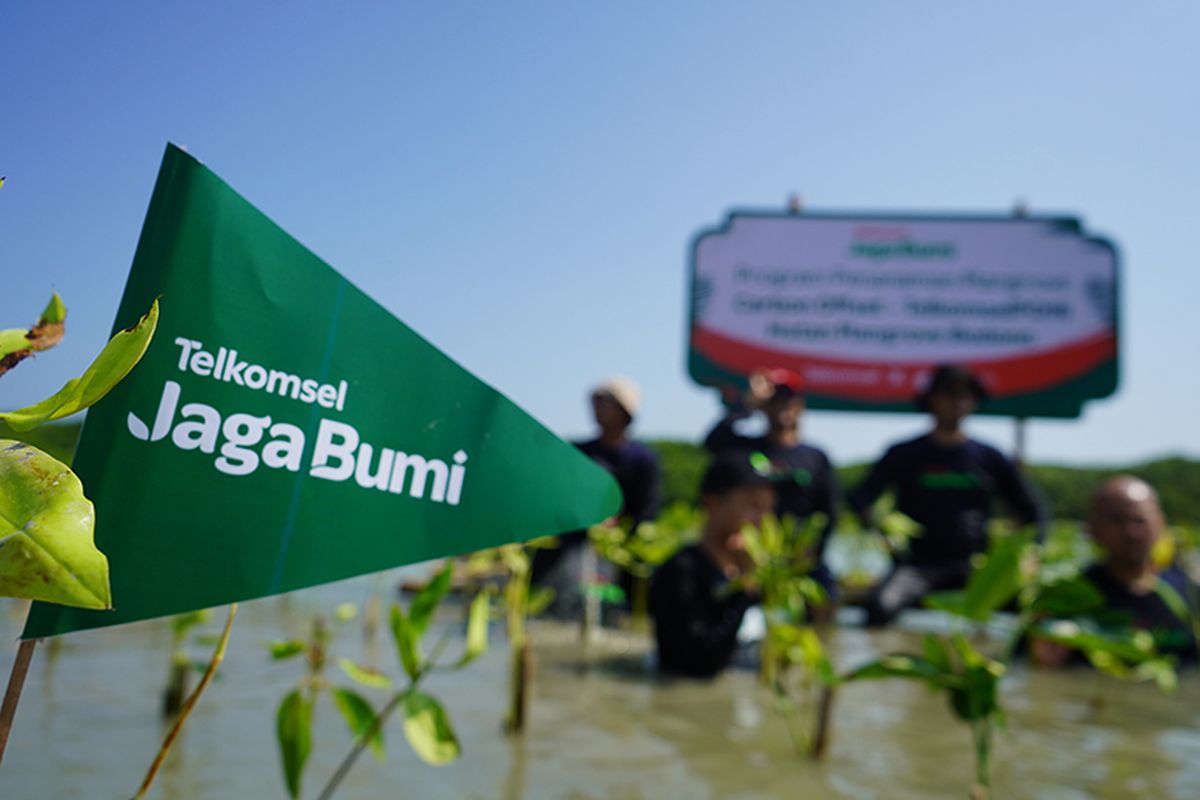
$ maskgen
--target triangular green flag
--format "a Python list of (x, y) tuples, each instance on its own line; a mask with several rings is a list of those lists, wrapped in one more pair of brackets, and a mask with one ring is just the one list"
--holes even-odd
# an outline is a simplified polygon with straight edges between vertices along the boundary
[(36, 603), (23, 635), (32, 638), (140, 620), (284, 592), (402, 565), (586, 527), (617, 512), (621, 492), (610, 475), (427, 342), (311, 253), (187, 153), (168, 145), (115, 326), (131, 325), (159, 297), (162, 311), (156, 336), (140, 365), (87, 415), (74, 465), (96, 507), (96, 544), (109, 556), (114, 611), (89, 611)]

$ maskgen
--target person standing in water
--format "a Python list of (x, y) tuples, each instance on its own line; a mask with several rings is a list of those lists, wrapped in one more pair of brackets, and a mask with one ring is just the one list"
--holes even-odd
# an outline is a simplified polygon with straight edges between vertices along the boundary
[[(823, 559), (825, 547), (836, 524), (839, 492), (837, 480), (829, 459), (822, 450), (802, 441), (801, 422), (805, 409), (803, 380), (799, 374), (785, 369), (756, 370), (749, 378), (749, 389), (741, 401), (732, 407), (707, 435), (703, 445), (718, 458), (743, 453), (754, 459), (775, 477), (777, 484), (775, 514), (779, 517), (792, 516), (802, 521), (819, 512), (826, 518), (813, 551), (813, 568), (810, 575), (822, 585), (828, 597), (836, 597), (836, 581)], [(735, 431), (735, 425), (760, 410), (768, 423), (766, 432), (758, 436), (741, 435)]]
[(925, 435), (891, 446), (847, 499), (866, 527), (875, 528), (873, 504), (889, 488), (896, 492), (896, 509), (921, 525), (921, 532), (911, 540), (907, 551), (897, 557), (891, 572), (872, 592), (866, 603), (868, 625), (886, 625), (903, 609), (916, 605), (927, 593), (964, 586), (971, 570), (970, 557), (988, 549), (988, 524), (993, 498), (998, 497), (1007, 502), (1018, 525), (1037, 525), (1040, 532), (1044, 519), (1043, 508), (1012, 462), (995, 448), (966, 436), (962, 423), (988, 396), (979, 380), (962, 366), (944, 365), (935, 369), (925, 390), (916, 397), (917, 407), (933, 416), (933, 429)]
[[(625, 518), (634, 526), (654, 518), (659, 511), (661, 474), (657, 455), (650, 447), (632, 438), (629, 432), (641, 404), (641, 391), (635, 382), (623, 376), (614, 376), (595, 387), (590, 394), (590, 401), (598, 432), (594, 438), (574, 444), (585, 454), (613, 475), (622, 491), (623, 505), (618, 515), (608, 522), (615, 524), (619, 518)], [(547, 611), (552, 615), (567, 618), (577, 618), (583, 609), (582, 582), (589, 577), (584, 575), (583, 553), (587, 540), (587, 531), (576, 531), (559, 536), (559, 547), (534, 550), (531, 577), (534, 585), (554, 587), (555, 597)], [(608, 564), (600, 564), (602, 573), (591, 578), (627, 582), (625, 575), (616, 576)]]
[(699, 543), (682, 549), (655, 571), (650, 587), (650, 608), (654, 623), (659, 669), (663, 672), (694, 677), (714, 677), (734, 660), (739, 648), (739, 632), (748, 609), (760, 601), (755, 587), (733, 583), (745, 579), (753, 566), (742, 539), (743, 526), (756, 525), (775, 508), (775, 481), (767, 474), (756, 471), (746, 456), (727, 456), (716, 458), (703, 475), (700, 488), (701, 504), (706, 514)]

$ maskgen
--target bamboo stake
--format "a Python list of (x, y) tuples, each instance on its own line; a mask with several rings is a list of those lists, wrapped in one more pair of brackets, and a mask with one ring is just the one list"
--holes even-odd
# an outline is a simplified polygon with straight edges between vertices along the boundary
[(237, 603), (230, 604), (229, 615), (211, 661), (196, 688), (181, 707), (175, 723), (163, 742), (157, 755), (150, 767), (140, 788), (134, 799), (139, 800), (145, 796), (171, 749), (181, 730), (184, 723), (197, 703), (203, 691), (211, 681), (224, 657), (237, 607)]
[(21, 641), (11, 672), (10, 678), (0, 711), (0, 761), (2, 761), (29, 666), (38, 640), (34, 639)]

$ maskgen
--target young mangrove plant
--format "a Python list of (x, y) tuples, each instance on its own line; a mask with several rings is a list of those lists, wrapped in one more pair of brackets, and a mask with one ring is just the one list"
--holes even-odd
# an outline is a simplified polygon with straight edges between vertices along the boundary
[(533, 658), (531, 641), (527, 627), (528, 618), (545, 609), (554, 598), (553, 590), (545, 587), (535, 590), (531, 586), (532, 550), (544, 547), (555, 547), (557, 542), (548, 537), (523, 544), (511, 544), (474, 553), (467, 557), (464, 567), (466, 577), (478, 579), (503, 575), (504, 613), (509, 650), (509, 697), (503, 727), (508, 734), (520, 734), (525, 730), (533, 669)]
[(654, 569), (664, 563), (680, 549), (697, 538), (702, 520), (701, 512), (683, 503), (675, 503), (668, 507), (654, 520), (635, 524), (631, 518), (623, 517), (614, 525), (594, 525), (589, 530), (589, 539), (598, 555), (629, 574), (631, 579), (630, 607), (632, 628), (637, 631), (648, 630), (648, 593), (649, 581)]
[[(66, 465), (29, 443), (0, 438), (0, 579), (0, 595), (95, 609), (111, 608), (107, 558), (94, 545), (94, 510), (77, 476)], [(0, 413), (0, 420), (18, 435), (85, 409), (102, 399), (140, 360), (153, 337), (158, 317), (157, 301), (135, 326), (115, 335), (80, 377), (71, 380), (52, 396), (23, 409)], [(65, 332), (66, 307), (55, 292), (35, 325), (28, 329), (0, 330), (0, 376), (5, 374), (23, 360), (60, 342)], [(0, 754), (2, 758), (36, 641), (21, 642), (0, 713)]]
[(817, 513), (802, 521), (790, 516), (779, 519), (767, 516), (758, 528), (748, 527), (742, 533), (745, 548), (754, 567), (737, 585), (758, 590), (766, 623), (766, 631), (760, 647), (760, 679), (773, 693), (776, 707), (783, 719), (796, 752), (821, 756), (827, 740), (827, 724), (835, 673), (823, 643), (812, 625), (812, 610), (827, 600), (825, 590), (808, 574), (816, 562), (814, 549), (825, 524), (824, 515)]
[(166, 687), (164, 691), (162, 711), (164, 718), (175, 718), (183, 704), (188, 691), (188, 678), (192, 671), (197, 669), (202, 673), (207, 666), (206, 662), (196, 662), (190, 656), (187, 649), (188, 637), (193, 628), (206, 622), (210, 615), (209, 610), (205, 609), (178, 615), (170, 619), (171, 639), (168, 676)]
[[(330, 631), (322, 618), (315, 619), (309, 639), (275, 642), (270, 646), (272, 658), (282, 660), (304, 655), (307, 670), (299, 685), (284, 696), (276, 713), (276, 730), (284, 778), (290, 798), (301, 796), (303, 774), (312, 750), (312, 720), (318, 697), (328, 694), (342, 716), (355, 742), (318, 797), (330, 798), (364, 749), (370, 748), (378, 759), (384, 756), (384, 725), (398, 707), (404, 714), (403, 732), (410, 747), (427, 764), (442, 765), (457, 759), (461, 749), (445, 709), (436, 698), (420, 689), (425, 678), (433, 672), (462, 669), (486, 650), (490, 605), (488, 592), (479, 592), (470, 604), (465, 642), (461, 655), (451, 663), (442, 663), (441, 656), (450, 639), (446, 629), (426, 654), (424, 640), (435, 613), (450, 587), (453, 565), (449, 560), (433, 579), (411, 599), (407, 612), (397, 603), (390, 610), (390, 628), (406, 681), (385, 700), (378, 710), (355, 689), (337, 685), (324, 675), (329, 659)], [(392, 678), (342, 657), (336, 661), (344, 675), (359, 685), (376, 690), (394, 689)]]
[[(945, 695), (953, 715), (970, 727), (974, 746), (975, 776), (971, 797), (986, 798), (990, 795), (993, 731), (1005, 721), (998, 686), (1015, 654), (1034, 634), (1077, 649), (1102, 670), (1124, 678), (1155, 679), (1164, 689), (1174, 686), (1174, 672), (1169, 662), (1156, 653), (1151, 636), (1143, 631), (1106, 632), (1076, 618), (1096, 610), (1102, 600), (1098, 591), (1067, 564), (1038, 562), (1031, 532), (994, 536), (988, 554), (970, 576), (964, 590), (938, 593), (927, 599), (927, 605), (953, 615), (959, 622), (949, 633), (924, 635), (920, 653), (893, 653), (844, 674), (843, 681), (889, 678), (904, 678), (920, 681)], [(986, 653), (975, 641), (1000, 610), (1016, 602), (1016, 620), (997, 652)]]

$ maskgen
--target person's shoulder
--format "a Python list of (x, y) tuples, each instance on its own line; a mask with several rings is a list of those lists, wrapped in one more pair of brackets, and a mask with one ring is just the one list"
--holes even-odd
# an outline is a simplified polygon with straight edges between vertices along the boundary
[(883, 458), (890, 458), (903, 457), (921, 452), (931, 447), (929, 434), (922, 434), (912, 438), (892, 443), (886, 448)]
[(1106, 604), (1112, 601), (1112, 599), (1123, 592), (1123, 588), (1114, 578), (1102, 562), (1098, 561), (1091, 563), (1080, 575), (1101, 593)]
[(792, 455), (794, 460), (814, 464), (825, 466), (831, 466), (831, 460), (823, 448), (817, 445), (806, 443), (799, 443), (792, 448)]
[(678, 575), (683, 573), (694, 572), (698, 566), (704, 563), (707, 559), (697, 544), (692, 544), (681, 548), (654, 570), (654, 580), (661, 582), (664, 576)]
[(973, 437), (969, 437), (963, 444), (968, 450), (977, 454), (989, 460), (1010, 463), (1008, 456), (991, 444)]
[(650, 445), (642, 441), (632, 439), (627, 441), (623, 448), (626, 456), (629, 460), (656, 462), (658, 461), (658, 455), (656, 450)]

